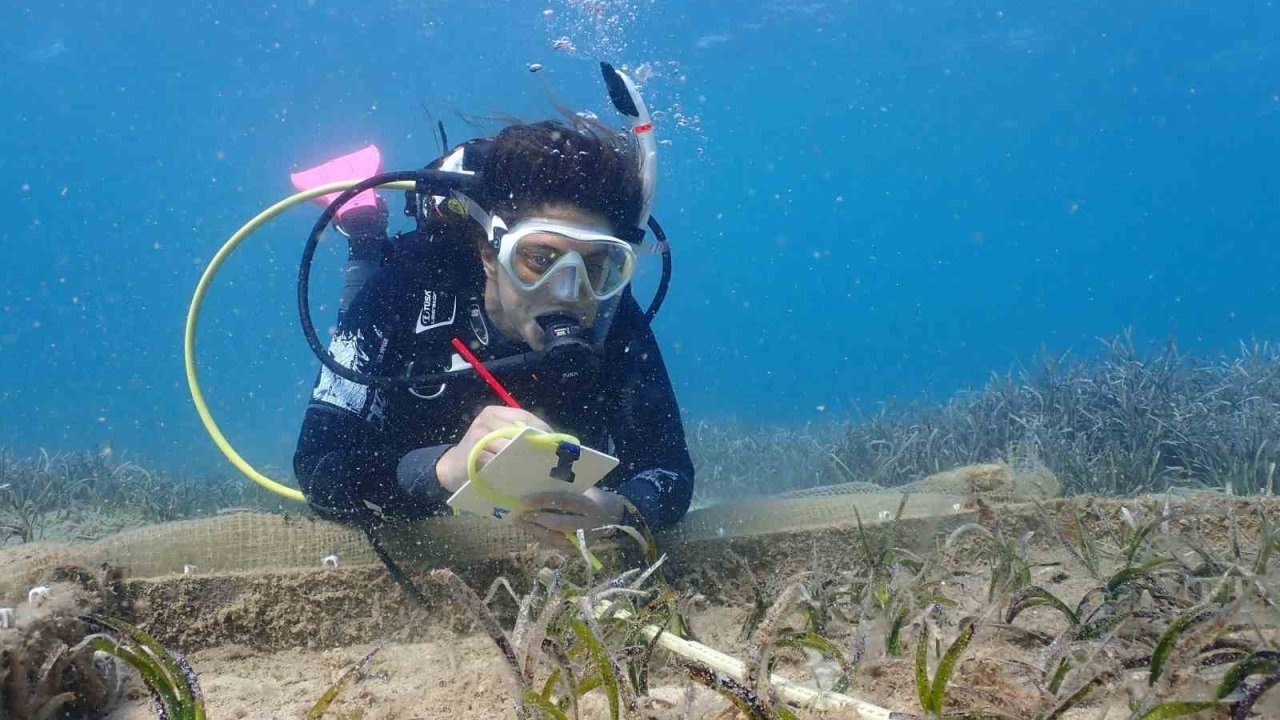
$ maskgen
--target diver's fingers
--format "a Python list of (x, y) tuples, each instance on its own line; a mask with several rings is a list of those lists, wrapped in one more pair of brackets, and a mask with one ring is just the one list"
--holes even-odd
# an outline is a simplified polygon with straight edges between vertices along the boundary
[(476, 470), (479, 470), (483, 468), (496, 457), (497, 452), (488, 448), (482, 450), (477, 454), (476, 463)]
[(537, 416), (522, 410), (525, 415), (523, 422), (528, 425), (534, 428), (549, 433), (553, 431), (549, 424)]
[(506, 438), (496, 438), (491, 440), (485, 447), (481, 449), (477, 455), (476, 464), (477, 470), (484, 467), (488, 463), (503, 449), (511, 442)]
[(487, 426), (494, 430), (521, 423), (545, 432), (551, 432), (550, 426), (539, 417), (523, 409), (495, 405), (486, 407), (482, 410)]

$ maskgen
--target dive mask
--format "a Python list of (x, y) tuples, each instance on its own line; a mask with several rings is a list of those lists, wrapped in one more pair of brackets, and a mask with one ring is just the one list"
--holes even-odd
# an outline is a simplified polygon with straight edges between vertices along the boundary
[(525, 293), (544, 295), (547, 300), (570, 303), (591, 298), (600, 303), (621, 293), (634, 275), (636, 264), (636, 251), (630, 243), (605, 233), (539, 217), (523, 220), (505, 233), (500, 227), (501, 221), (496, 218), (493, 240), (498, 245), (498, 260), (516, 286)]

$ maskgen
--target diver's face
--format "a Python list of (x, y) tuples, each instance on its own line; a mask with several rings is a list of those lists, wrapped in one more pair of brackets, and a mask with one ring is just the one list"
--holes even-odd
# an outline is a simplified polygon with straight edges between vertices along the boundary
[[(526, 236), (512, 254), (510, 271), (501, 266), (495, 253), (487, 249), (482, 255), (486, 278), (486, 311), (502, 331), (510, 337), (522, 340), (536, 350), (544, 349), (544, 332), (537, 322), (538, 318), (553, 314), (567, 314), (574, 318), (585, 328), (590, 328), (599, 316), (599, 303), (589, 291), (577, 284), (567, 288), (558, 288), (551, 282), (533, 291), (524, 290), (517, 281), (527, 286), (533, 284), (561, 257), (571, 252), (577, 252), (590, 272), (606, 260), (601, 255), (604, 251), (597, 245), (582, 243), (554, 233), (536, 233)], [(561, 221), (580, 227), (606, 229), (610, 226), (604, 217), (570, 205), (551, 205), (537, 209), (528, 216)]]

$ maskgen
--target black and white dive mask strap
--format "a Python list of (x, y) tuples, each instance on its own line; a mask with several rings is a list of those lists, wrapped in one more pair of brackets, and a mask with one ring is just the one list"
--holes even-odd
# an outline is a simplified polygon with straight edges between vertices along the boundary
[(490, 214), (476, 202), (468, 196), (454, 189), (452, 193), (453, 198), (464, 206), (469, 216), (484, 228), (487, 240), (495, 252), (500, 250), (503, 236), (507, 233), (508, 229), (506, 224), (499, 216)]

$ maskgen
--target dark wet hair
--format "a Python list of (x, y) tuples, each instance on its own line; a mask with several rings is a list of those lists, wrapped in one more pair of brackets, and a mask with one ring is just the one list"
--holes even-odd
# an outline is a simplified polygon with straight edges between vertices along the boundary
[(510, 220), (526, 215), (536, 207), (554, 203), (568, 203), (604, 216), (618, 233), (630, 231), (635, 225), (643, 203), (643, 189), (633, 149), (628, 137), (589, 120), (577, 118), (570, 124), (556, 120), (508, 125), (494, 138), (480, 169), (485, 179), (485, 189), (478, 201), (489, 211)]

